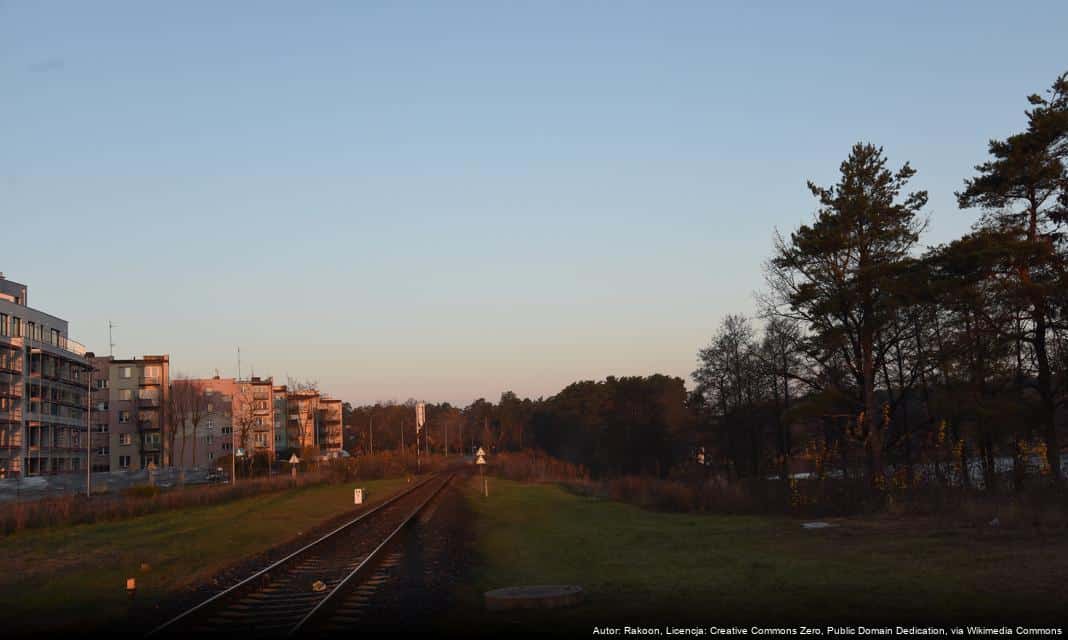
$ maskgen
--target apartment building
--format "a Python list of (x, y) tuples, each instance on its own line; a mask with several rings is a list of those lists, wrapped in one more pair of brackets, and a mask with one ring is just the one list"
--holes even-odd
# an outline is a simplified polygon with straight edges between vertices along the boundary
[(76, 472), (84, 469), (87, 424), (89, 365), (84, 347), (68, 337), (68, 322), (28, 306), (28, 286), (7, 279), (0, 273), (0, 477)]
[(285, 433), (282, 437), (276, 433), (278, 451), (285, 451), (289, 453), (298, 453), (311, 449), (323, 454), (343, 448), (343, 404), (341, 400), (329, 397), (314, 389), (288, 390), (284, 387), (275, 387), (276, 407), (284, 409), (285, 423)]
[(291, 451), (300, 452), (317, 447), (319, 407), (320, 393), (316, 390), (288, 390), (286, 398), (287, 417), (286, 426), (286, 439)]
[(272, 386), (272, 392), (274, 407), (274, 412), (273, 416), (274, 424), (274, 445), (276, 453), (289, 452), (290, 450), (289, 441), (287, 437), (287, 389), (286, 385)]
[(91, 461), (93, 471), (134, 471), (154, 466), (168, 465), (172, 454), (166, 437), (168, 424), (167, 418), (170, 375), (169, 355), (147, 355), (142, 358), (128, 359), (116, 359), (110, 356), (97, 357), (89, 353), (89, 362), (92, 368), (91, 395), (92, 408)]
[(343, 401), (322, 394), (319, 399), (319, 405), (317, 431), (317, 440), (321, 453), (327, 453), (343, 449), (343, 431), (342, 427), (343, 417)]
[(175, 396), (175, 410), (179, 412), (178, 421), (181, 425), (175, 439), (175, 456), (180, 465), (187, 468), (210, 468), (236, 452), (241, 456), (265, 456), (272, 462), (276, 457), (275, 424), (275, 405), (273, 379), (253, 377), (245, 380), (217, 377), (175, 381), (171, 388)]

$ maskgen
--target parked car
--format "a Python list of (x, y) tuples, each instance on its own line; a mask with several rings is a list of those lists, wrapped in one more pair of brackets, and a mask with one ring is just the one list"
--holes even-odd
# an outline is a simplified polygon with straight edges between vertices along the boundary
[(349, 458), (351, 457), (348, 451), (342, 449), (330, 451), (319, 456), (319, 461), (326, 461)]

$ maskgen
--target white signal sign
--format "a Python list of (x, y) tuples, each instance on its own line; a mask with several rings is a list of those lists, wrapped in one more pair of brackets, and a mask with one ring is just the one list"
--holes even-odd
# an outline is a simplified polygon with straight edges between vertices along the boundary
[(421, 430), (425, 423), (425, 403), (419, 402), (416, 406), (416, 424), (417, 430)]

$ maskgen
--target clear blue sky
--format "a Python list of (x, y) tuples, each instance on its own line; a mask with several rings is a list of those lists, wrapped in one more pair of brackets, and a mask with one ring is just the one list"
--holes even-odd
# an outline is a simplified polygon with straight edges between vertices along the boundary
[(919, 171), (914, 185), (931, 190), (931, 244), (965, 231), (975, 215), (956, 210), (952, 193), (985, 153), (986, 141), (1021, 129), (1026, 94), (1044, 90), (1068, 65), (1068, 3), (943, 2), (843, 3), (669, 2), (0, 2), (0, 270), (30, 286), (31, 305), (70, 320), (73, 337), (106, 354), (107, 320), (116, 321), (117, 356), (170, 352), (176, 370), (192, 375), (235, 374), (237, 345), (258, 376), (317, 378), (324, 389), (352, 402), (414, 397), (462, 403), (510, 389), (527, 396), (550, 395), (572, 380), (660, 372), (685, 377), (725, 312), (751, 312), (774, 227), (790, 230), (814, 211), (804, 180), (830, 183), (853, 141), (881, 143), (894, 165), (909, 159)]

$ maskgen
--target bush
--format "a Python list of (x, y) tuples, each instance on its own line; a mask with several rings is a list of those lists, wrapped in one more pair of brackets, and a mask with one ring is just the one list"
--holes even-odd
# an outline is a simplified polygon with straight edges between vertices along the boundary
[(158, 496), (160, 493), (159, 487), (152, 485), (141, 485), (143, 486), (130, 487), (122, 490), (121, 495), (130, 498), (152, 498)]
[[(326, 483), (337, 484), (346, 482), (404, 476), (417, 470), (416, 456), (408, 453), (384, 452), (375, 455), (336, 459), (319, 463), (309, 462), (309, 471), (303, 471), (293, 480), (289, 474), (238, 480), (236, 485), (229, 484), (179, 488), (162, 492), (158, 486), (146, 485), (123, 489), (119, 495), (99, 495), (89, 499), (80, 494), (46, 498), (33, 501), (0, 504), (0, 535), (7, 535), (21, 530), (118, 520), (173, 509), (217, 504), (265, 493)], [(418, 465), (423, 473), (434, 473), (460, 463), (461, 458), (423, 455)]]
[(584, 467), (560, 460), (536, 450), (522, 452), (505, 452), (497, 453), (488, 460), (487, 470), (495, 475), (506, 479), (529, 482), (588, 482), (590, 473)]

